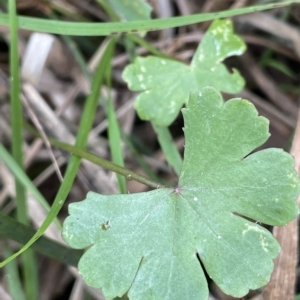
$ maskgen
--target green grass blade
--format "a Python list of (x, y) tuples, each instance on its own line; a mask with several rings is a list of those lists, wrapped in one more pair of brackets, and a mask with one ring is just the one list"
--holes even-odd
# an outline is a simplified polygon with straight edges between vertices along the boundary
[[(16, 11), (16, 5), (15, 0), (9, 0), (8, 4), (10, 35), (10, 75), (11, 83), (10, 87), (11, 103), (12, 147), (12, 154), (16, 163), (22, 171), (24, 169), (23, 156), (23, 126), (22, 105), (20, 99), (20, 87), (19, 64), (18, 41), (18, 21)], [(34, 300), (38, 298), (38, 271), (34, 253), (30, 248), (28, 251), (21, 256), (24, 275), (24, 282), (26, 298)], [(16, 177), (15, 179), (16, 199), (16, 206), (17, 220), (25, 224), (29, 224), (29, 219), (27, 213), (27, 203), (26, 190)]]
[(24, 265), (23, 273), (25, 288), (26, 298), (29, 299), (38, 300), (39, 280), (38, 271), (38, 267), (35, 254), (33, 250), (34, 249), (27, 249), (27, 251), (23, 252), (21, 256), (23, 267)]
[[(16, 162), (14, 159), (4, 147), (0, 142), (0, 159), (2, 159), (18, 181), (21, 185), (29, 191), (42, 206), (47, 212), (50, 210), (50, 206), (47, 201), (44, 197), (32, 182), (26, 174), (22, 169)], [(56, 217), (55, 222), (58, 228), (62, 227), (60, 222)]]
[[(10, 98), (11, 109), (12, 145), (12, 154), (16, 162), (20, 167), (22, 169), (24, 169), (23, 158), (23, 153), (22, 149), (23, 145), (23, 138), (22, 125), (23, 121), (22, 110), (22, 105), (20, 99), (20, 89), (19, 66), (18, 41), (18, 26), (16, 14), (16, 8), (14, 0), (9, 0), (10, 29)], [(25, 190), (18, 180), (15, 181), (16, 195), (17, 219), (25, 224), (28, 223), (27, 211), (26, 202), (26, 192)]]
[[(183, 26), (222, 18), (226, 18), (253, 12), (286, 6), (287, 5), (295, 3), (300, 3), (300, 0), (295, 0), (291, 1), (283, 1), (270, 3), (261, 5), (257, 5), (212, 13), (205, 13), (161, 19), (134, 21), (123, 23), (116, 22), (106, 23), (92, 23), (88, 22), (84, 23), (49, 20), (27, 17), (19, 17), (19, 27), (23, 29), (65, 35), (90, 36), (103, 36), (113, 34), (128, 32), (140, 32), (155, 30), (159, 30), (167, 28)], [(0, 25), (8, 25), (8, 14), (0, 14)]]
[[(23, 145), (23, 135), (22, 130), (23, 126), (22, 105), (20, 99), (20, 89), (19, 66), (18, 41), (18, 26), (16, 14), (16, 8), (14, 0), (9, 0), (10, 28), (10, 96), (11, 112), (12, 142), (12, 154), (17, 164), (23, 169), (23, 153), (22, 149)], [(17, 206), (17, 216), (19, 220), (24, 223), (28, 222), (26, 213), (26, 198), (25, 191), (22, 185), (16, 180), (17, 199), (18, 197)]]
[(271, 58), (263, 60), (260, 64), (260, 66), (264, 67), (268, 67), (273, 68), (286, 75), (293, 79), (295, 79), (297, 75), (295, 74), (291, 68), (290, 68), (284, 63), (280, 61), (275, 59), (274, 59)]
[[(7, 264), (5, 268), (6, 278), (7, 283), (10, 296), (13, 298), (11, 299), (20, 300), (26, 300), (24, 293), (23, 293), (21, 281), (19, 274), (18, 268), (18, 264), (16, 260), (14, 260)], [(4, 251), (5, 257), (10, 257), (11, 253), (10, 249), (6, 246)]]
[[(109, 90), (109, 96), (106, 102), (106, 106), (108, 122), (108, 134), (110, 149), (112, 160), (114, 163), (119, 165), (123, 167), (124, 166), (124, 162), (122, 150), (120, 130), (118, 122), (110, 94), (111, 90), (111, 63), (107, 69), (107, 79)], [(124, 194), (127, 192), (126, 181), (124, 177), (118, 174), (117, 173), (117, 177), (119, 192)], [(110, 59), (111, 60), (113, 55), (113, 51), (112, 51)]]
[[(42, 237), (34, 243), (31, 248), (40, 253), (46, 256), (57, 260), (67, 265), (77, 266), (78, 262), (84, 251), (80, 250), (72, 249), (61, 244), (51, 239), (44, 237)], [(21, 223), (10, 217), (0, 213), (0, 235), (16, 241), (21, 244), (25, 244), (34, 234), (35, 230), (28, 226)], [(19, 299), (18, 297), (14, 299)]]
[[(112, 161), (116, 164), (121, 165), (119, 166), (124, 166), (124, 162), (121, 143), (121, 138), (119, 125), (111, 99), (108, 99), (107, 104), (108, 126), (108, 135), (111, 155), (112, 157)], [(124, 193), (123, 194), (127, 193), (126, 180), (123, 176), (117, 174), (118, 185), (120, 193)]]
[[(0, 263), (0, 267), (2, 267), (25, 251), (39, 238), (40, 238), (55, 218), (63, 205), (66, 198), (71, 188), (80, 164), (81, 158), (73, 155), (70, 159), (63, 181), (53, 203), (53, 204), (46, 218), (41, 226), (30, 240), (17, 252), (4, 261)], [(81, 119), (76, 140), (76, 147), (85, 148), (88, 135), (91, 129), (98, 101), (99, 92), (104, 78), (106, 67), (109, 62), (106, 58), (110, 55), (112, 43), (109, 41), (105, 52), (100, 63), (97, 68), (92, 85), (91, 93), (87, 99), (86, 104)]]
[(159, 143), (161, 147), (167, 161), (169, 165), (173, 167), (177, 175), (179, 175), (181, 170), (182, 164), (182, 158), (174, 142), (170, 132), (168, 128), (164, 127), (158, 126), (151, 122), (153, 128), (157, 135)]

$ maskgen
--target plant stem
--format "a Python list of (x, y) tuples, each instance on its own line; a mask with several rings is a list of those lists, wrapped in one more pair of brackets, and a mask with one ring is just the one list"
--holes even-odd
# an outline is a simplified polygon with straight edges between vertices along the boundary
[(159, 50), (144, 39), (140, 37), (136, 34), (132, 34), (128, 33), (127, 36), (130, 39), (135, 43), (146, 49), (152, 54), (157, 56), (158, 57), (173, 60), (177, 60), (171, 56), (166, 54)]
[(114, 172), (121, 175), (125, 176), (127, 180), (134, 180), (155, 189), (160, 188), (167, 187), (163, 185), (144, 176), (133, 171), (113, 163), (92, 153), (72, 145), (58, 141), (54, 139), (49, 139), (50, 143), (54, 146), (72, 153), (80, 157), (88, 160), (94, 163)]
[[(63, 150), (67, 151), (78, 156), (103, 167), (109, 170), (126, 177), (127, 180), (134, 180), (155, 189), (159, 188), (163, 188), (170, 187), (157, 182), (144, 176), (126, 168), (100, 157), (90, 152), (76, 146), (66, 143), (57, 140), (49, 137), (49, 141), (51, 145)], [(25, 122), (24, 127), (32, 134), (38, 137), (41, 135), (29, 124)]]
[(174, 168), (175, 171), (177, 175), (180, 175), (181, 168), (183, 163), (182, 158), (174, 142), (171, 134), (168, 127), (166, 127), (155, 125), (152, 121), (151, 123), (154, 130), (157, 135), (158, 140), (166, 159), (169, 165)]

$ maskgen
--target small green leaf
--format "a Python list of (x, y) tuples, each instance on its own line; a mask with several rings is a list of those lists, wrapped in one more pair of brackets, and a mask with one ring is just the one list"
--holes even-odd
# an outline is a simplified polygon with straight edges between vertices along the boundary
[(168, 126), (175, 120), (183, 104), (187, 102), (189, 96), (189, 92), (194, 92), (207, 85), (211, 85), (221, 91), (229, 93), (237, 93), (244, 87), (244, 80), (241, 76), (238, 71), (234, 70), (231, 74), (222, 62), (225, 59), (233, 55), (240, 55), (245, 51), (246, 47), (241, 38), (234, 34), (232, 24), (230, 20), (215, 20), (204, 36), (195, 53), (190, 66), (184, 64), (176, 61), (150, 56), (146, 58), (138, 57), (133, 64), (128, 65), (123, 72), (123, 77), (131, 90), (142, 92), (138, 96), (135, 103), (135, 107), (140, 117), (144, 120), (152, 120), (156, 125), (163, 126)]
[(293, 158), (282, 150), (273, 148), (249, 154), (256, 148), (264, 143), (269, 137), (267, 119), (258, 116), (255, 108), (248, 100), (232, 99), (224, 103), (219, 92), (212, 87), (206, 87), (196, 94), (192, 94), (183, 112), (185, 124), (184, 130), (186, 141), (184, 162), (178, 185), (174, 188), (165, 188), (143, 193), (123, 195), (101, 195), (90, 192), (86, 200), (69, 205), (70, 216), (64, 222), (63, 237), (71, 247), (80, 249), (89, 247), (79, 262), (79, 270), (87, 284), (97, 288), (102, 288), (105, 296), (109, 298), (120, 296), (128, 292), (128, 297), (132, 300), (152, 299), (180, 300), (185, 299), (208, 300), (207, 282), (199, 259), (208, 274), (224, 292), (235, 297), (242, 297), (251, 289), (259, 288), (267, 283), (273, 268), (273, 259), (278, 255), (280, 248), (277, 242), (269, 231), (261, 226), (257, 222), (273, 225), (284, 225), (298, 216), (298, 208), (295, 199), (299, 192), (299, 178), (293, 167)]
[(143, 0), (108, 0), (109, 5), (119, 17), (122, 21), (146, 20), (149, 20), (152, 9), (152, 7), (147, 3)]

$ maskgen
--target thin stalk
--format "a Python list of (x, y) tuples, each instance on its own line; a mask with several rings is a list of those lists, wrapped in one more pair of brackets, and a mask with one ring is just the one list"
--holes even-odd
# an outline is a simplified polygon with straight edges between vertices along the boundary
[(169, 165), (173, 167), (177, 175), (179, 175), (181, 170), (182, 164), (182, 158), (174, 142), (168, 127), (164, 127), (158, 126), (151, 122), (153, 128), (157, 135), (159, 143), (161, 147), (167, 161)]
[(96, 164), (102, 166), (102, 167), (121, 175), (126, 177), (127, 180), (134, 180), (155, 189), (159, 188), (163, 188), (167, 186), (165, 186), (157, 182), (146, 177), (131, 170), (125, 168), (112, 162), (98, 156), (92, 153), (72, 145), (58, 141), (53, 139), (49, 139), (50, 143), (54, 146), (67, 151)]
[(127, 37), (136, 44), (137, 44), (143, 47), (149, 51), (151, 53), (157, 56), (158, 57), (166, 59), (175, 60), (174, 58), (164, 53), (156, 48), (144, 39), (140, 37), (136, 34), (132, 34), (130, 33), (126, 35), (128, 36)]
[[(96, 155), (79, 147), (66, 143), (57, 140), (49, 137), (49, 141), (51, 145), (71, 153), (81, 158), (83, 158), (100, 166), (111, 171), (126, 177), (127, 180), (134, 180), (155, 189), (160, 188), (165, 188), (170, 186), (164, 185), (135, 172), (124, 167), (107, 160)], [(29, 132), (34, 135), (40, 137), (39, 132), (32, 128), (32, 126), (27, 123), (23, 124)]]
[[(25, 296), (22, 289), (22, 285), (20, 275), (18, 269), (18, 262), (15, 260), (7, 264), (5, 268), (5, 273), (6, 282), (8, 287), (9, 293), (12, 297), (14, 299), (22, 300), (26, 300)], [(11, 255), (11, 251), (8, 246), (9, 245), (5, 245), (4, 248), (4, 253), (5, 257), (9, 257)]]
[[(23, 121), (22, 110), (22, 105), (20, 99), (20, 89), (19, 66), (18, 41), (18, 35), (17, 33), (18, 27), (16, 15), (16, 8), (14, 0), (9, 0), (10, 24), (10, 99), (11, 109), (12, 145), (12, 155), (17, 164), (24, 170), (23, 157), (23, 138), (22, 125)], [(27, 213), (26, 198), (26, 191), (17, 179), (15, 182), (16, 193), (17, 219), (25, 224), (28, 223)]]
[[(24, 170), (23, 155), (23, 127), (22, 105), (20, 99), (20, 87), (19, 64), (18, 41), (18, 23), (15, 0), (9, 0), (8, 4), (9, 14), (10, 38), (10, 81), (11, 109), (12, 143), (12, 154), (16, 162), (22, 170)], [(38, 298), (38, 273), (34, 253), (31, 249), (24, 253), (21, 258), (23, 267), (26, 298), (34, 300)], [(27, 213), (26, 190), (21, 183), (15, 177), (16, 203), (17, 220), (25, 224), (29, 224), (29, 219)]]
[[(122, 150), (122, 144), (120, 130), (119, 126), (114, 107), (112, 102), (111, 95), (111, 72), (112, 70), (111, 65), (108, 65), (107, 70), (107, 85), (109, 89), (109, 93), (108, 98), (106, 102), (106, 107), (108, 123), (108, 136), (110, 148), (111, 157), (113, 162), (119, 165), (124, 166), (124, 162)], [(119, 192), (124, 194), (127, 192), (126, 181), (123, 176), (117, 175), (117, 177)], [(110, 60), (112, 59), (113, 51), (112, 51)]]
[[(125, 36), (136, 44), (140, 45), (146, 49), (151, 53), (159, 57), (173, 60), (175, 58), (173, 58), (157, 49), (152, 45), (144, 39), (140, 37), (136, 34), (129, 33)], [(119, 18), (104, 0), (97, 0), (101, 5), (104, 10), (108, 15), (111, 19), (112, 21), (116, 22), (120, 22)]]

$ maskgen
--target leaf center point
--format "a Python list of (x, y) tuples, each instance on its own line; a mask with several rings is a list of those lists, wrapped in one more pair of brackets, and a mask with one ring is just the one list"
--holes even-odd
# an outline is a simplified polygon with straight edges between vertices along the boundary
[(177, 194), (181, 194), (181, 187), (179, 186), (177, 186), (173, 188), (173, 193)]

